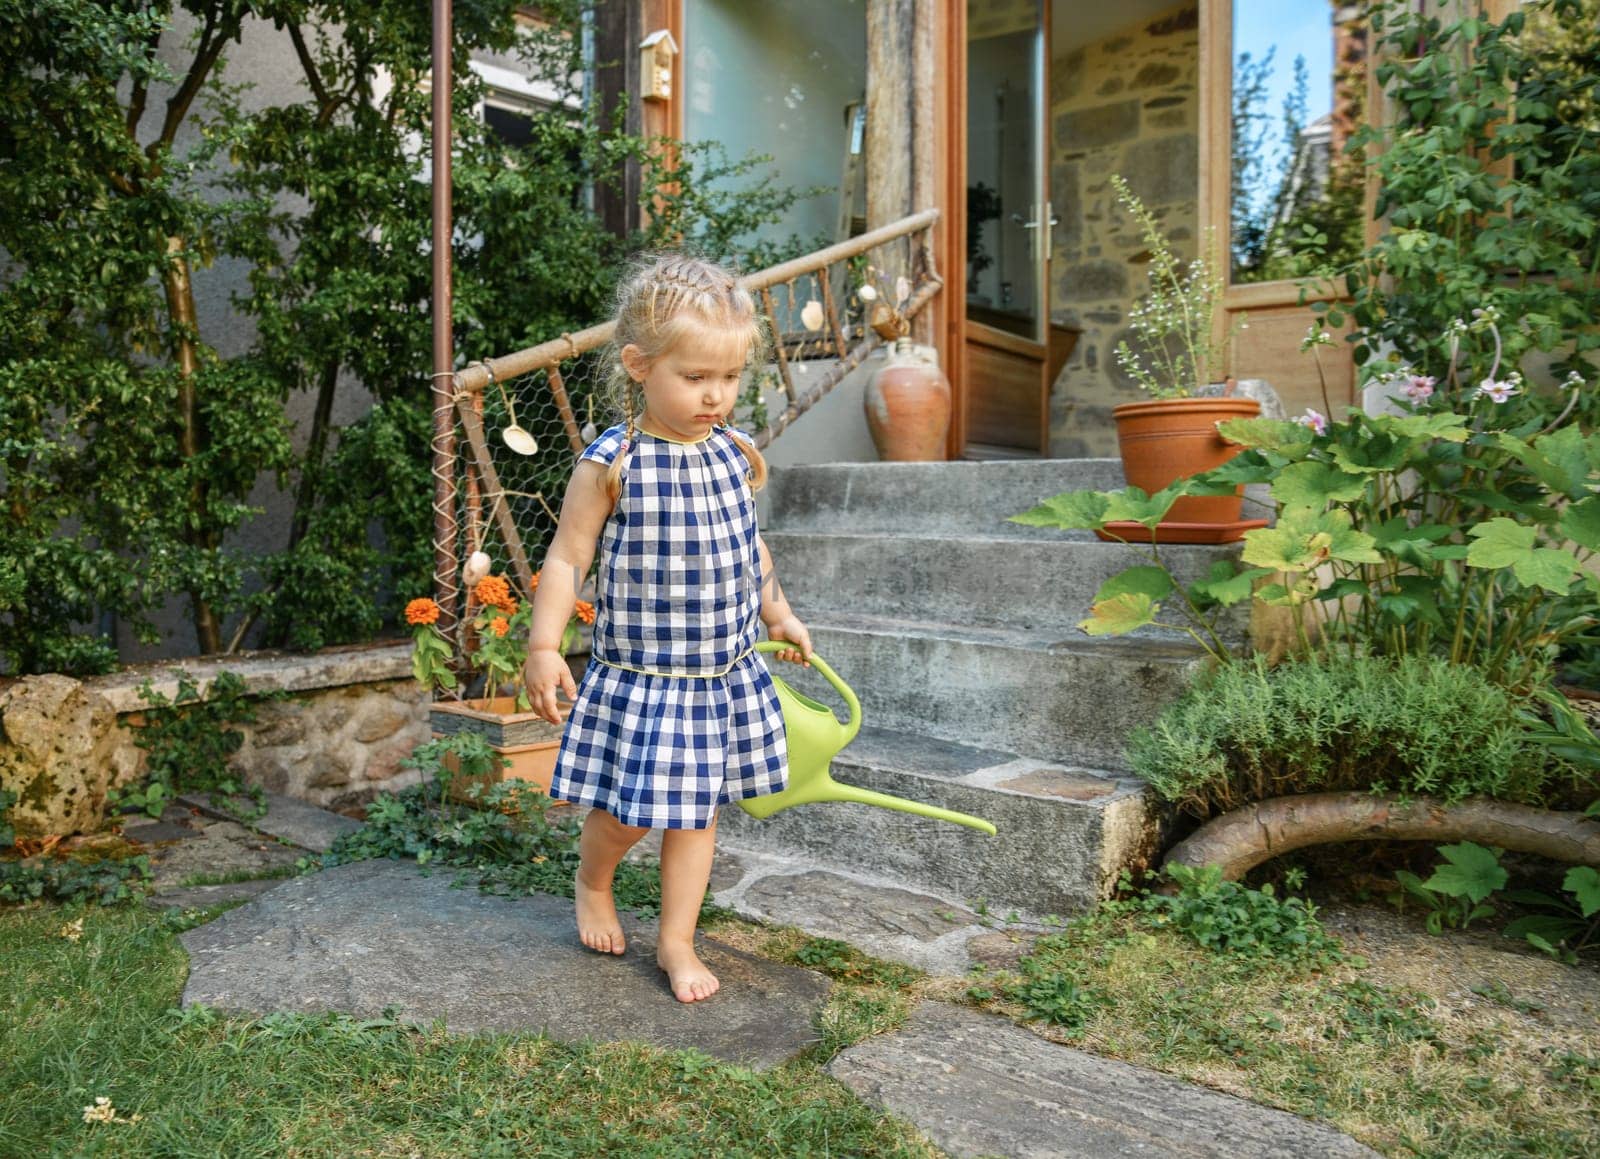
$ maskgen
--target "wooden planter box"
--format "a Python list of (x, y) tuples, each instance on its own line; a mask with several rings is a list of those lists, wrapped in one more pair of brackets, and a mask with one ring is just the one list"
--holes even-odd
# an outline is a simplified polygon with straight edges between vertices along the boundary
[(548, 795), (564, 726), (553, 725), (535, 713), (517, 711), (511, 696), (488, 699), (434, 702), (430, 707), (430, 723), (435, 737), (447, 737), (463, 732), (473, 732), (481, 735), (494, 751), (512, 763), (497, 774), (452, 778), (450, 795), (453, 800), (470, 803), (469, 789), (478, 785), (484, 789), (508, 779), (524, 780)]

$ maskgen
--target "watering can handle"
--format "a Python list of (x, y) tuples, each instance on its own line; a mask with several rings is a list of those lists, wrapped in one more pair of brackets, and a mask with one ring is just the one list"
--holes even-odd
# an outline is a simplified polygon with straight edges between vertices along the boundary
[[(813, 652), (808, 659), (810, 664), (831, 684), (845, 702), (849, 713), (844, 740), (846, 744), (856, 736), (860, 728), (862, 720), (861, 706), (855, 693), (819, 655)], [(795, 647), (791, 642), (777, 640), (766, 640), (756, 643), (756, 650), (765, 654)]]

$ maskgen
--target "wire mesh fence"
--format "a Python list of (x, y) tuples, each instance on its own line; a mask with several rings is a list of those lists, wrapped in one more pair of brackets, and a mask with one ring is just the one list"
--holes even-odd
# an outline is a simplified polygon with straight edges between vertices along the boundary
[[(536, 574), (555, 531), (565, 490), (578, 454), (602, 431), (622, 417), (619, 402), (611, 397), (611, 325), (607, 323), (455, 372), (454, 520), (437, 519), (440, 571), (435, 577), (436, 598), (450, 622), (471, 617), (470, 594), (459, 581), (459, 564), (477, 550), (488, 554), (493, 572), (507, 576), (520, 598), (531, 598)], [(769, 328), (771, 360), (748, 371), (730, 422), (765, 447), (881, 345), (901, 333), (943, 284), (933, 265), (927, 236), (938, 215), (928, 210), (846, 242), (743, 278)]]

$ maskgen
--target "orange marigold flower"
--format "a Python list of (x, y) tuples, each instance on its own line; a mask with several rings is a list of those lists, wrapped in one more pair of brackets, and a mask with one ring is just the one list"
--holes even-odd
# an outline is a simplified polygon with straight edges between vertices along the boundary
[(538, 588), (542, 574), (542, 571), (533, 574), (530, 586), (530, 592), (536, 592)]
[(490, 575), (479, 581), (474, 590), (474, 597), (479, 604), (505, 610), (509, 614), (514, 614), (515, 606), (507, 580), (500, 576)]
[(592, 624), (596, 616), (595, 608), (589, 601), (579, 600), (575, 604), (575, 614), (584, 624)]
[(438, 604), (431, 598), (418, 598), (412, 600), (406, 605), (405, 616), (407, 623), (413, 625), (430, 625), (436, 623), (440, 617), (441, 610)]
[(510, 626), (509, 620), (502, 617), (495, 617), (489, 625), (489, 630), (497, 637), (503, 638), (509, 630)]

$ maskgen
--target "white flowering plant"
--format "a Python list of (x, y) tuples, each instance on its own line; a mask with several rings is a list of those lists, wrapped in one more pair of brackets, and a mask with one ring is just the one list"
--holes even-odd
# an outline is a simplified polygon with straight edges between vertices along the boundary
[(1129, 324), (1138, 339), (1138, 351), (1125, 341), (1116, 347), (1117, 363), (1154, 399), (1193, 397), (1209, 384), (1221, 380), (1226, 348), (1234, 333), (1245, 325), (1241, 315), (1220, 338), (1216, 331), (1216, 314), (1224, 289), (1224, 276), (1216, 259), (1215, 236), (1208, 230), (1203, 238), (1200, 255), (1185, 263), (1173, 250), (1156, 219), (1120, 174), (1110, 177), (1118, 203), (1136, 220), (1149, 257), (1149, 291), (1129, 315)]

